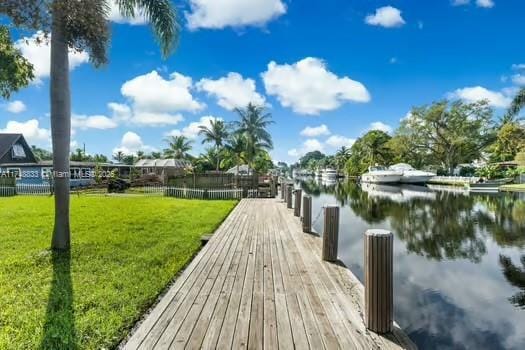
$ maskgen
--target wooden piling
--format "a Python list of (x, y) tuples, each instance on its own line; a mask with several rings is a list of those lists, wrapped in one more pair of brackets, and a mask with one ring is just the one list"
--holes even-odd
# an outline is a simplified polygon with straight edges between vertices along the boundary
[(333, 262), (337, 261), (338, 248), (339, 214), (339, 207), (335, 205), (328, 205), (324, 207), (324, 224), (323, 239), (322, 252), (323, 260)]
[(300, 217), (301, 209), (302, 194), (302, 190), (300, 189), (296, 189), (295, 192), (295, 201), (294, 212), (294, 216), (299, 217)]
[(282, 179), (280, 183), (281, 200), (285, 201), (285, 191), (286, 185), (284, 181)]
[(312, 215), (312, 197), (310, 196), (304, 196), (303, 199), (303, 211), (302, 224), (303, 232), (307, 233), (311, 233)]
[(387, 333), (392, 331), (393, 323), (393, 235), (390, 231), (374, 229), (366, 231), (364, 239), (364, 259), (365, 281), (365, 322), (368, 329), (377, 333)]
[(287, 208), (290, 209), (292, 208), (292, 198), (293, 186), (292, 184), (288, 184), (286, 188), (286, 198)]

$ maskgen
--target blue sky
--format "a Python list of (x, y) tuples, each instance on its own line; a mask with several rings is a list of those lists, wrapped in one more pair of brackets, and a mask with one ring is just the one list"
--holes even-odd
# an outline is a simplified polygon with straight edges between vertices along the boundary
[[(522, 43), (524, 3), (518, 0), (443, 0), (421, 1), (397, 0), (386, 1), (364, 0), (190, 0), (176, 2), (184, 28), (177, 52), (164, 61), (148, 27), (141, 18), (123, 19), (115, 12), (111, 14), (113, 37), (110, 50), (110, 64), (98, 70), (90, 66), (86, 53), (72, 55), (73, 129), (73, 147), (85, 145), (88, 153), (103, 153), (109, 156), (118, 149), (128, 152), (162, 150), (165, 136), (182, 134), (195, 139), (193, 154), (204, 150), (196, 133), (199, 125), (214, 117), (229, 121), (237, 118), (231, 110), (250, 101), (266, 104), (276, 123), (271, 128), (275, 146), (271, 154), (275, 160), (296, 161), (301, 154), (316, 148), (330, 154), (343, 145), (347, 145), (372, 127), (392, 131), (413, 106), (425, 104), (448, 97), (472, 100), (487, 98), (500, 115), (519, 86), (525, 84), (525, 48)], [(19, 41), (20, 49), (37, 66), (38, 80), (9, 100), (0, 102), (0, 131), (23, 132), (32, 144), (49, 148), (49, 48), (36, 45)]]

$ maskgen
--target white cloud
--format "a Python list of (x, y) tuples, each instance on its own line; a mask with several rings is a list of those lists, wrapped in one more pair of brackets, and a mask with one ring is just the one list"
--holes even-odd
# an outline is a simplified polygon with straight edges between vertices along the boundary
[(190, 139), (197, 139), (201, 126), (210, 127), (212, 120), (222, 120), (222, 118), (218, 118), (213, 116), (202, 116), (199, 121), (192, 122), (182, 129), (183, 130), (178, 129), (174, 129), (164, 135), (169, 136), (184, 136)]
[(315, 137), (325, 135), (330, 135), (330, 131), (326, 125), (324, 124), (314, 127), (306, 126), (300, 133), (300, 135), (308, 137)]
[(516, 74), (512, 76), (512, 82), (517, 85), (525, 85), (525, 75), (521, 74)]
[(254, 79), (244, 79), (239, 73), (231, 72), (226, 76), (216, 80), (208, 79), (201, 79), (196, 85), (198, 89), (216, 97), (220, 106), (228, 110), (232, 110), (235, 108), (244, 108), (250, 103), (258, 105), (265, 105), (265, 98), (256, 92), (256, 85)]
[(491, 8), (495, 6), (495, 5), (493, 0), (476, 0), (476, 5), (479, 7), (487, 8)]
[(23, 102), (19, 100), (16, 100), (11, 102), (6, 105), (6, 110), (11, 113), (17, 114), (26, 111), (26, 106)]
[(391, 6), (387, 6), (376, 9), (375, 14), (371, 14), (366, 16), (365, 20), (366, 24), (380, 26), (387, 28), (400, 27), (406, 23), (404, 19), (402, 18), (400, 10)]
[(374, 122), (373, 121), (370, 125), (369, 130), (378, 130), (382, 131), (386, 133), (391, 133), (393, 130), (394, 129), (390, 126), (382, 122), (378, 121)]
[(113, 149), (113, 154), (114, 154), (120, 151), (126, 155), (136, 155), (138, 151), (155, 151), (155, 148), (151, 147), (152, 146), (145, 145), (142, 139), (139, 135), (133, 132), (129, 131), (122, 136), (121, 142), (119, 146)]
[(71, 124), (72, 128), (76, 128), (84, 130), (89, 129), (97, 129), (101, 130), (117, 128), (118, 124), (115, 120), (102, 115), (94, 115), (90, 116), (82, 115), (73, 115), (71, 120)]
[(288, 151), (288, 155), (292, 157), (300, 157), (305, 154), (309, 152), (315, 151), (319, 151), (323, 152), (324, 148), (324, 146), (319, 140), (315, 139), (307, 139), (302, 145), (299, 149), (295, 148)]
[(276, 96), (280, 103), (286, 107), (290, 107), (297, 113), (312, 115), (316, 115), (323, 111), (330, 111), (338, 108), (347, 101), (360, 102), (366, 102), (370, 101), (369, 93), (364, 85), (347, 77), (340, 78), (332, 72), (328, 71), (325, 63), (321, 59), (309, 57), (291, 65), (287, 64), (279, 65), (273, 61), (268, 64), (268, 69), (262, 75), (267, 94)]
[[(49, 77), (50, 73), (50, 48), (49, 44), (46, 40), (42, 40), (43, 36), (42, 32), (38, 32), (31, 37), (25, 37), (17, 41), (14, 45), (19, 49), (20, 49), (24, 57), (34, 65), (35, 83), (41, 83), (43, 78)], [(80, 65), (89, 61), (89, 55), (85, 52), (77, 52), (73, 50), (70, 50), (69, 55), (69, 67), (71, 71)], [(41, 42), (38, 41), (40, 37)]]
[(511, 102), (511, 98), (503, 93), (486, 89), (486, 88), (479, 86), (474, 87), (467, 87), (460, 89), (458, 89), (453, 92), (448, 94), (449, 98), (458, 98), (468, 102), (474, 102), (483, 100), (487, 100), (489, 104), (493, 107), (500, 108), (507, 108)]
[(121, 88), (121, 93), (132, 101), (134, 109), (151, 112), (171, 112), (184, 110), (193, 112), (203, 109), (204, 105), (195, 100), (190, 91), (193, 86), (192, 79), (177, 72), (171, 74), (168, 80), (164, 79), (155, 70), (150, 73), (136, 77), (124, 83)]
[(25, 122), (9, 121), (4, 129), (0, 129), (0, 133), (19, 133), (23, 134), (25, 138), (30, 145), (40, 145), (49, 146), (51, 139), (51, 132), (49, 129), (41, 128), (37, 119), (32, 119)]
[(189, 29), (205, 28), (218, 29), (229, 26), (234, 27), (239, 27), (252, 25), (261, 26), (267, 22), (282, 15), (286, 12), (286, 7), (282, 0), (190, 0), (191, 12), (186, 14)]
[(123, 23), (134, 25), (142, 25), (147, 24), (147, 20), (143, 13), (135, 9), (135, 17), (129, 18), (131, 17), (125, 17), (120, 14), (119, 8), (115, 0), (110, 1), (110, 9), (109, 20), (121, 24), (125, 24)]
[(525, 64), (513, 64), (512, 67), (513, 70), (525, 70)]
[(339, 135), (332, 135), (326, 140), (326, 144), (334, 148), (349, 147), (350, 147), (354, 144), (356, 140)]
[(452, 0), (452, 5), (455, 6), (459, 6), (468, 5), (470, 2), (470, 0)]
[(191, 91), (194, 86), (191, 78), (176, 72), (171, 74), (169, 79), (165, 79), (155, 71), (150, 72), (150, 73), (136, 77), (124, 83), (121, 88), (121, 92), (129, 101), (131, 105), (112, 102), (107, 105), (113, 113), (113, 118), (133, 124), (144, 126), (154, 126), (175, 125), (184, 120), (183, 116), (178, 112), (183, 111), (197, 112), (206, 106), (193, 98)]

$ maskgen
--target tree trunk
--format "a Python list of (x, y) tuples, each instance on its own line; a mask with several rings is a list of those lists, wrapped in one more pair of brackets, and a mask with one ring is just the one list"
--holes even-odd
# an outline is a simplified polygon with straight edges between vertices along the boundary
[(55, 192), (55, 219), (51, 249), (66, 250), (70, 248), (70, 222), (69, 218), (70, 204), (70, 170), (69, 155), (70, 151), (71, 105), (69, 74), (68, 47), (65, 38), (65, 30), (60, 12), (58, 10), (53, 16), (51, 43), (51, 61), (50, 90), (51, 122)]
[(220, 165), (219, 149), (219, 147), (217, 144), (216, 149), (217, 153), (217, 157), (216, 172), (218, 173)]

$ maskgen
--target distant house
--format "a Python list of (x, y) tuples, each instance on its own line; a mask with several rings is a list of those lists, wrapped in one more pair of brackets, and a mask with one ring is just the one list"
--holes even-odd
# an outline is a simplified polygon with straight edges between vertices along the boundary
[(233, 167), (226, 172), (229, 174), (239, 175), (243, 176), (247, 175), (251, 175), (253, 174), (253, 170), (247, 165), (239, 165), (241, 166), (237, 166)]
[[(52, 174), (53, 168), (52, 161), (38, 161), (22, 134), (0, 134), (0, 177), (15, 177), (18, 184), (49, 184), (52, 180)], [(93, 162), (80, 162), (70, 161), (70, 181), (71, 187), (76, 187), (92, 185), (95, 181), (95, 169), (97, 164)], [(131, 166), (119, 164), (99, 164), (103, 175), (108, 174), (111, 170), (116, 169), (121, 176), (129, 175)]]
[(134, 167), (139, 174), (140, 175), (155, 175), (160, 177), (163, 182), (167, 182), (168, 178), (174, 176), (181, 175), (185, 174), (185, 170), (191, 166), (191, 164), (189, 161), (180, 159), (142, 159), (135, 163)]

